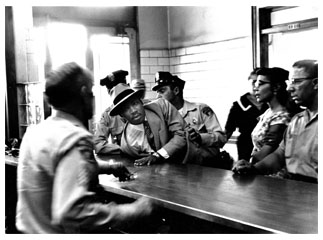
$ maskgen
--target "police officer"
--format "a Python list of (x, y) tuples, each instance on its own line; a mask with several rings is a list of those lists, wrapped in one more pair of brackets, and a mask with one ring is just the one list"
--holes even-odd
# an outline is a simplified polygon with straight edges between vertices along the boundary
[(183, 99), (183, 90), (186, 82), (176, 76), (168, 72), (157, 72), (155, 76), (155, 81), (156, 85), (151, 89), (157, 92), (158, 97), (161, 97), (167, 100), (175, 106), (182, 116), (187, 124), (186, 130), (188, 141), (187, 161), (198, 164), (217, 167), (218, 165), (217, 160), (219, 155), (220, 149), (226, 141), (226, 137), (221, 127), (216, 115), (213, 111), (207, 104), (190, 102)]
[[(120, 116), (110, 116), (110, 112), (113, 106), (112, 104), (103, 112), (100, 120), (97, 124), (94, 138), (95, 152), (98, 154), (120, 154), (120, 141), (123, 130), (125, 123)], [(113, 88), (113, 87), (120, 83), (126, 83), (126, 76), (128, 75), (128, 71), (123, 70), (119, 70), (113, 72), (109, 74), (104, 78), (100, 80), (100, 85), (106, 87), (110, 96)], [(111, 142), (110, 139), (110, 135), (111, 137)]]

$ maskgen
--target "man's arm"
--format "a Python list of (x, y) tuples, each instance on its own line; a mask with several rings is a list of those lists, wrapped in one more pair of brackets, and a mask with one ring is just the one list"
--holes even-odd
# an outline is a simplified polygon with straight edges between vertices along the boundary
[(165, 120), (168, 126), (168, 131), (171, 133), (172, 137), (158, 152), (164, 157), (164, 152), (165, 150), (170, 157), (172, 156), (179, 151), (183, 150), (186, 146), (186, 140), (184, 128), (185, 124), (183, 119), (182, 117), (177, 110), (172, 104), (165, 100), (161, 99), (159, 102), (160, 106), (162, 107), (162, 111), (164, 115)]
[(204, 124), (206, 128), (207, 133), (200, 133), (202, 142), (202, 145), (207, 146), (213, 146), (221, 148), (227, 142), (227, 138), (221, 127), (216, 115), (210, 107), (204, 104), (201, 109), (201, 113)]
[(81, 139), (60, 161), (55, 172), (52, 195), (52, 212), (53, 224), (58, 224), (64, 228), (69, 232), (83, 232), (88, 233), (106, 229), (110, 227), (123, 227), (133, 223), (141, 217), (149, 216), (152, 211), (152, 206), (149, 199), (143, 199), (127, 204), (115, 204), (112, 200), (109, 204), (104, 204), (96, 200), (96, 187), (98, 183), (98, 178), (99, 168), (93, 154), (93, 147), (90, 139)]
[(95, 152), (98, 154), (119, 154), (120, 152), (120, 146), (116, 144), (112, 143), (109, 143), (109, 138), (111, 134), (111, 130), (108, 124), (111, 120), (109, 116), (108, 117), (109, 111), (105, 111), (102, 115), (101, 119), (97, 125), (96, 130), (94, 137), (94, 142)]
[(254, 166), (258, 172), (265, 175), (268, 174), (276, 172), (283, 168), (285, 166), (285, 162), (284, 151), (282, 148), (278, 147), (274, 152), (268, 155), (262, 160), (255, 164)]
[(285, 166), (284, 149), (279, 147), (274, 152), (270, 154), (262, 160), (255, 164), (253, 164), (248, 161), (244, 160), (240, 160), (235, 163), (232, 169), (232, 171), (238, 174), (246, 175), (257, 174), (265, 175), (279, 171), (279, 170)]
[(125, 165), (121, 162), (117, 162), (113, 160), (105, 161), (97, 159), (97, 161), (99, 169), (99, 174), (112, 174), (116, 177), (119, 178), (119, 181), (125, 181), (130, 180), (132, 175), (128, 170)]

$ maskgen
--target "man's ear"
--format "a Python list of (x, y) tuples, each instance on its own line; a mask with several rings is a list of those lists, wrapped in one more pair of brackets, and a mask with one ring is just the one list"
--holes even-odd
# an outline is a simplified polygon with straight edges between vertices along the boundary
[(82, 102), (86, 102), (87, 97), (88, 93), (87, 95), (87, 90), (86, 86), (83, 85), (80, 90), (80, 94), (79, 92), (80, 95), (79, 95)]
[(80, 95), (82, 97), (86, 97), (88, 95), (87, 90), (87, 88), (84, 84), (81, 88)]
[(80, 90), (80, 95), (83, 96), (84, 96), (86, 91), (86, 87), (83, 85)]
[(313, 86), (314, 84), (314, 89), (318, 89), (318, 78), (314, 78), (312, 81)]
[(180, 91), (178, 86), (175, 86), (173, 90), (174, 94), (177, 95), (178, 95)]

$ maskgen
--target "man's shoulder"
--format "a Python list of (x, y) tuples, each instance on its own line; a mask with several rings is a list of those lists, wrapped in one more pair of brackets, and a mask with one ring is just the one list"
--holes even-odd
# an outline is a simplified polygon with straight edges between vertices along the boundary
[(113, 109), (113, 105), (110, 106), (103, 111), (102, 115), (104, 115), (111, 116), (109, 115), (112, 109)]
[(295, 120), (296, 119), (305, 117), (306, 113), (307, 115), (307, 110), (305, 109), (302, 111), (301, 111), (293, 116), (292, 120)]
[(78, 122), (69, 119), (59, 118), (51, 118), (46, 123), (45, 121), (43, 126), (46, 127), (46, 125), (48, 125), (48, 129), (51, 129), (52, 132), (56, 132), (57, 134), (66, 135), (76, 135), (91, 136), (91, 133), (82, 125)]
[[(298, 113), (293, 116), (290, 122), (293, 123), (297, 122), (302, 119), (307, 118), (308, 118), (309, 114), (308, 109), (304, 109), (304, 110)], [(316, 121), (315, 120), (317, 121), (318, 117), (318, 112), (315, 117), (312, 121)]]
[(164, 106), (171, 104), (166, 100), (162, 98), (157, 98), (159, 99), (152, 100), (144, 104), (144, 108), (152, 108)]
[(88, 139), (88, 141), (92, 141), (92, 134), (83, 127), (68, 119), (60, 118), (49, 118), (40, 123), (40, 124), (28, 127), (27, 131), (25, 135), (29, 142), (33, 142), (33, 144), (36, 148), (40, 148), (48, 146), (53, 150), (66, 151), (70, 148), (81, 139)]
[(214, 113), (212, 109), (208, 104), (199, 102), (193, 102), (185, 101), (185, 104), (187, 104), (187, 109), (198, 109), (198, 111), (202, 114), (206, 114), (204, 115), (210, 116)]

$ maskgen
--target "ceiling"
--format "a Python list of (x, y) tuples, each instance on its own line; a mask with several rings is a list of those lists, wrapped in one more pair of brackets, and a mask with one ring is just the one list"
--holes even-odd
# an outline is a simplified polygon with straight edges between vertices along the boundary
[(70, 6), (43, 6), (39, 7), (33, 7), (33, 18), (50, 18), (51, 20), (62, 21), (76, 22), (94, 26), (109, 26), (119, 24), (126, 26), (134, 27), (136, 22), (136, 7), (132, 6), (116, 7), (92, 7)]

